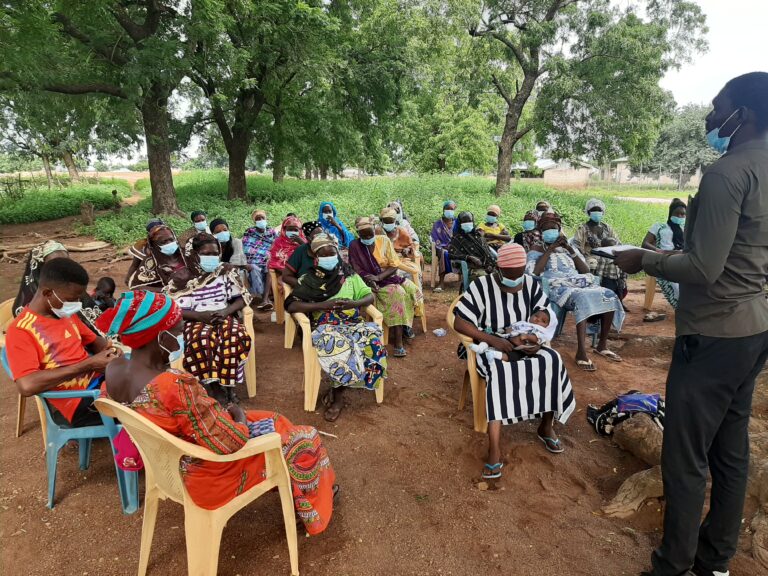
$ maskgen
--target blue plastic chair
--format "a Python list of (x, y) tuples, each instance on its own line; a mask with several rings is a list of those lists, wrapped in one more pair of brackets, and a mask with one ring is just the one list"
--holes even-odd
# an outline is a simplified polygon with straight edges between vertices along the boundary
[[(122, 427), (111, 418), (101, 415), (102, 425), (71, 428), (59, 426), (52, 418), (46, 399), (83, 398), (99, 398), (100, 390), (75, 390), (68, 391), (43, 392), (35, 397), (41, 412), (45, 417), (45, 421), (42, 425), (46, 456), (46, 465), (48, 477), (48, 508), (54, 508), (54, 500), (58, 455), (61, 449), (71, 440), (77, 440), (79, 445), (79, 463), (82, 470), (88, 469), (90, 463), (91, 443), (94, 438), (108, 438), (114, 457), (115, 451), (113, 440)], [(127, 514), (134, 514), (139, 508), (138, 482), (138, 472), (129, 472), (121, 470), (115, 463), (119, 490), (123, 512)], [(0, 361), (9, 377), (13, 380), (4, 349), (0, 349)]]

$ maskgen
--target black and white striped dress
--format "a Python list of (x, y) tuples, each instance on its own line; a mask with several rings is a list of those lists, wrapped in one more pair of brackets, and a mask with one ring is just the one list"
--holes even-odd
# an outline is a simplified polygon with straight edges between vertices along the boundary
[[(514, 362), (491, 359), (480, 353), (477, 358), (478, 372), (486, 380), (487, 414), (489, 422), (498, 420), (506, 424), (537, 418), (547, 412), (554, 412), (557, 421), (564, 424), (575, 408), (575, 400), (570, 380), (560, 355), (551, 348), (543, 347), (536, 354)], [(553, 322), (555, 317), (540, 283), (530, 276), (526, 275), (522, 290), (512, 294), (502, 291), (494, 274), (476, 279), (462, 296), (454, 310), (454, 314), (486, 332), (499, 333), (517, 321), (526, 321), (536, 309), (548, 309)]]

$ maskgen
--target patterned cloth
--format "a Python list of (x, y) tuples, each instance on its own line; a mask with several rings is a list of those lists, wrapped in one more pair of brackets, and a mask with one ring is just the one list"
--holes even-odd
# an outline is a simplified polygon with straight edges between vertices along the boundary
[[(504, 235), (510, 235), (505, 225), (499, 222), (491, 224), (484, 222), (477, 226), (477, 228), (487, 234)], [(498, 249), (506, 243), (505, 241), (497, 239), (488, 239), (487, 244), (492, 247)]]
[(586, 263), (590, 266), (590, 270), (594, 275), (604, 278), (623, 281), (624, 287), (626, 284), (627, 275), (618, 268), (611, 259), (590, 255), (593, 249), (601, 247), (603, 241), (609, 239), (620, 243), (619, 237), (610, 226), (604, 223), (595, 224), (591, 222), (584, 224), (577, 229), (573, 239), (573, 244), (582, 254), (587, 255)]
[(294, 226), (301, 227), (301, 222), (297, 217), (289, 216), (284, 219), (281, 226), (280, 234), (275, 240), (271, 248), (269, 261), (268, 265), (269, 269), (281, 271), (285, 268), (286, 263), (297, 247), (307, 242), (302, 231), (299, 232), (299, 236), (294, 238), (289, 238), (286, 233), (287, 226)]
[(166, 256), (160, 250), (147, 240), (141, 240), (133, 245), (129, 250), (129, 254), (139, 263), (128, 280), (128, 286), (132, 289), (152, 287), (157, 288), (165, 287), (174, 273), (186, 267), (186, 262), (183, 247), (179, 249), (177, 258)]
[(247, 262), (262, 269), (266, 269), (269, 259), (270, 250), (278, 235), (273, 228), (263, 231), (255, 227), (252, 227), (247, 229), (242, 238), (243, 247)]
[(448, 254), (448, 246), (450, 245), (453, 234), (453, 220), (449, 226), (441, 218), (434, 223), (430, 234), (430, 237), (435, 247), (438, 260), (439, 272), (441, 275), (453, 272)]
[[(682, 250), (682, 245), (678, 248), (675, 244), (673, 238), (674, 234), (672, 229), (668, 223), (659, 223), (652, 226), (649, 232), (655, 236), (656, 240), (656, 247), (661, 250), (669, 251), (676, 250)], [(664, 296), (671, 306), (676, 309), (679, 301), (679, 284), (662, 278), (656, 278), (656, 281)]]

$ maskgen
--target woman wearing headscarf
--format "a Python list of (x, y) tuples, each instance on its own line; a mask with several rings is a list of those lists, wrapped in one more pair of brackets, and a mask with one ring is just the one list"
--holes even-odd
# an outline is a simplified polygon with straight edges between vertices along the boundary
[(381, 229), (383, 233), (391, 242), (396, 253), (400, 256), (402, 261), (401, 270), (412, 275), (412, 280), (418, 283), (419, 270), (416, 259), (417, 247), (407, 230), (402, 226), (397, 223), (397, 214), (393, 208), (386, 207), (380, 213), (380, 217)]
[[(26, 266), (20, 284), (18, 292), (12, 307), (12, 312), (14, 317), (18, 316), (22, 309), (29, 304), (37, 291), (39, 283), (41, 269), (44, 263), (57, 258), (68, 258), (69, 254), (64, 245), (54, 240), (49, 240), (32, 248), (28, 256)], [(88, 328), (95, 330), (95, 321), (103, 312), (92, 296), (84, 292), (81, 298), (82, 308), (78, 315)]]
[(438, 262), (432, 262), (432, 266), (438, 265), (439, 282), (434, 291), (442, 293), (444, 280), (446, 274), (453, 272), (450, 259), (448, 255), (448, 249), (453, 235), (455, 218), (456, 203), (452, 200), (448, 200), (443, 203), (443, 210), (441, 218), (434, 223), (430, 234), (430, 238), (434, 246)]
[(191, 220), (193, 225), (182, 233), (179, 237), (178, 241), (180, 246), (184, 248), (185, 255), (189, 254), (191, 250), (191, 238), (201, 232), (212, 233), (207, 222), (207, 212), (200, 210), (196, 210), (191, 213)]
[(409, 234), (417, 252), (418, 252), (420, 243), (419, 236), (411, 224), (405, 213), (401, 201), (392, 201), (387, 206), (395, 211), (396, 215), (396, 222), (398, 226), (404, 228), (408, 234)]
[(586, 329), (588, 320), (600, 321), (600, 338), (594, 352), (611, 361), (618, 362), (623, 361), (617, 354), (608, 349), (608, 337), (611, 327), (620, 332), (625, 315), (624, 310), (618, 297), (614, 292), (599, 285), (595, 276), (591, 273), (582, 255), (568, 242), (563, 234), (560, 217), (555, 213), (547, 212), (539, 219), (539, 227), (542, 237), (542, 244), (531, 249), (528, 253), (527, 272), (546, 281), (548, 298), (558, 307), (574, 313), (576, 323), (577, 341), (576, 363), (578, 367), (585, 371), (595, 371), (596, 369), (586, 352)]
[(217, 218), (210, 222), (211, 233), (220, 244), (222, 250), (221, 255), (221, 261), (238, 267), (247, 267), (247, 262), (243, 247), (242, 240), (233, 236), (225, 219), (221, 218)]
[(512, 239), (507, 229), (499, 220), (501, 213), (501, 208), (497, 205), (489, 205), (483, 223), (478, 224), (477, 229), (484, 237), (489, 246), (497, 250), (503, 245)]
[[(307, 532), (312, 536), (324, 531), (332, 518), (335, 476), (328, 454), (314, 427), (294, 425), (285, 417), (273, 411), (259, 410), (244, 411), (235, 404), (221, 404), (209, 395), (197, 379), (190, 374), (170, 369), (169, 365), (185, 350), (182, 322), (182, 309), (167, 295), (137, 291), (123, 294), (116, 307), (103, 314), (98, 324), (109, 336), (120, 336), (121, 341), (132, 348), (131, 358), (123, 357), (106, 371), (105, 393), (114, 400), (124, 404), (177, 438), (203, 447), (218, 455), (232, 454), (243, 448), (249, 439), (273, 430), (280, 434), (283, 453), (291, 480), (295, 509)], [(266, 470), (265, 455), (259, 454), (248, 458), (227, 462), (213, 462), (182, 458), (179, 465), (186, 491), (197, 506), (211, 510), (220, 508), (264, 479)]]
[(269, 269), (274, 270), (280, 275), (286, 266), (286, 262), (298, 247), (306, 243), (306, 239), (301, 228), (302, 224), (300, 219), (295, 216), (287, 216), (282, 223), (280, 233), (274, 242), (270, 251), (270, 257), (268, 265)]
[(251, 267), (249, 273), (251, 294), (261, 298), (260, 309), (269, 310), (272, 306), (270, 298), (271, 294), (271, 284), (268, 280), (268, 265), (270, 252), (273, 244), (277, 237), (277, 233), (268, 226), (267, 215), (264, 210), (256, 210), (251, 214), (254, 225), (246, 230), (242, 239), (243, 248), (247, 262)]
[(470, 282), (481, 276), (492, 272), (496, 266), (496, 255), (489, 247), (482, 234), (477, 230), (472, 213), (464, 211), (460, 213), (454, 224), (453, 234), (449, 248), (450, 260), (455, 263), (459, 263), (462, 268), (463, 290), (467, 289)]
[(349, 263), (375, 293), (375, 306), (383, 315), (384, 322), (392, 331), (395, 357), (406, 357), (406, 351), (403, 344), (404, 338), (404, 329), (412, 327), (415, 310), (420, 306), (422, 300), (418, 286), (411, 281), (397, 274), (401, 261), (394, 249), (391, 242), (386, 236), (374, 234), (374, 226), (371, 218), (363, 217), (356, 220), (356, 227), (359, 238), (351, 242), (349, 250)]
[(134, 258), (126, 276), (126, 284), (131, 288), (140, 288), (152, 291), (158, 291), (168, 284), (172, 275), (179, 270), (187, 266), (185, 256), (181, 250), (175, 234), (172, 229), (159, 219), (151, 219), (146, 226), (147, 238), (136, 243), (129, 250), (129, 254)]
[(601, 285), (613, 291), (622, 301), (627, 293), (627, 275), (616, 266), (611, 259), (593, 255), (592, 250), (596, 248), (618, 245), (620, 241), (618, 236), (612, 228), (603, 221), (605, 213), (605, 205), (601, 200), (592, 198), (588, 201), (585, 208), (588, 220), (577, 229), (573, 239), (574, 246), (586, 257), (591, 273), (601, 278)]
[(533, 247), (541, 244), (541, 233), (538, 228), (539, 214), (537, 210), (532, 210), (527, 212), (524, 216), (522, 224), (523, 231), (516, 234), (513, 240), (513, 242), (522, 246), (528, 252)]
[(536, 211), (538, 216), (542, 216), (544, 213), (552, 211), (551, 205), (548, 201), (544, 200), (539, 200), (536, 205)]
[[(665, 223), (657, 223), (652, 226), (644, 239), (642, 246), (643, 248), (664, 254), (682, 253), (684, 246), (684, 229), (686, 217), (687, 205), (681, 200), (675, 197), (669, 206), (668, 219)], [(677, 307), (679, 296), (679, 284), (657, 277), (657, 282), (664, 296), (673, 308)]]
[(360, 388), (374, 390), (380, 386), (380, 380), (386, 375), (387, 353), (382, 341), (382, 330), (376, 323), (364, 321), (359, 310), (374, 302), (374, 296), (370, 287), (346, 264), (341, 261), (337, 244), (334, 238), (324, 233), (318, 233), (312, 241), (311, 248), (316, 257), (316, 263), (312, 270), (299, 278), (297, 286), (285, 302), (286, 311), (290, 313), (304, 313), (309, 316), (313, 330), (312, 339), (321, 367), (331, 381), (331, 390), (323, 399), (326, 421), (336, 421), (344, 405), (342, 394), (345, 387)]
[(549, 317), (548, 331), (553, 333), (557, 325), (556, 316), (539, 281), (526, 274), (526, 253), (520, 245), (508, 243), (499, 250), (498, 271), (475, 280), (461, 297), (454, 309), (456, 331), (473, 339), (475, 343), (484, 343), (501, 353), (501, 357), (488, 354), (477, 354), (477, 371), (486, 381), (486, 401), (488, 421), (489, 451), (488, 459), (484, 466), (483, 477), (487, 479), (500, 478), (503, 468), (500, 446), (501, 425), (541, 418), (537, 433), (547, 450), (554, 453), (563, 453), (564, 449), (554, 430), (554, 421), (564, 424), (575, 409), (575, 398), (569, 377), (561, 357), (554, 349), (541, 345), (536, 337), (523, 334), (511, 337), (508, 329), (517, 322), (527, 322), (534, 314), (545, 312)]
[(336, 206), (331, 202), (321, 202), (318, 214), (318, 221), (320, 221), (324, 232), (335, 237), (340, 248), (344, 249), (348, 248), (354, 237), (338, 216)]
[(249, 334), (239, 318), (239, 313), (250, 301), (250, 296), (243, 286), (237, 270), (225, 266), (221, 259), (222, 250), (219, 241), (212, 235), (201, 233), (192, 239), (193, 250), (188, 260), (188, 267), (174, 275), (165, 291), (179, 303), (184, 321), (184, 339), (187, 344), (184, 357), (184, 367), (205, 385), (218, 384), (232, 391), (243, 378), (242, 364), (246, 361), (252, 343)]
[(294, 288), (298, 285), (298, 279), (305, 274), (313, 269), (315, 265), (315, 255), (311, 249), (311, 242), (316, 235), (323, 232), (320, 221), (310, 221), (302, 224), (301, 230), (307, 242), (297, 247), (286, 262), (282, 275), (282, 281), (286, 284)]

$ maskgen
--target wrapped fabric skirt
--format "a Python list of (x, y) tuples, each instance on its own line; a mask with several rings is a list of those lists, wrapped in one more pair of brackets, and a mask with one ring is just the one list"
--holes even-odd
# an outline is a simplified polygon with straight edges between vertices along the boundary
[(233, 386), (242, 381), (242, 372), (241, 367), (247, 358), (251, 347), (251, 339), (245, 327), (234, 316), (229, 316), (222, 324), (212, 325), (201, 322), (185, 322), (184, 327), (185, 350), (184, 361), (184, 368), (200, 380), (219, 379), (224, 386)]
[(376, 323), (359, 321), (350, 323), (344, 322), (336, 324), (319, 324), (312, 333), (312, 341), (318, 355), (318, 359), (322, 369), (331, 379), (333, 387), (342, 387), (363, 388), (374, 391), (379, 385), (380, 379), (386, 375), (387, 354), (383, 342), (381, 329)]
[(406, 279), (401, 285), (394, 284), (380, 287), (379, 291), (375, 294), (375, 306), (383, 314), (383, 320), (388, 327), (399, 326), (412, 326), (415, 311), (420, 305), (423, 298), (417, 286), (410, 280)]

